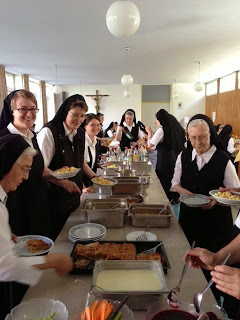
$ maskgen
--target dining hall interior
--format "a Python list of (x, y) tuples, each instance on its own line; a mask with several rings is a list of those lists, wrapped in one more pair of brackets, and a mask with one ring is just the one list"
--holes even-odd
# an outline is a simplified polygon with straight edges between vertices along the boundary
[[(199, 241), (194, 239), (180, 216), (208, 204), (209, 192), (222, 214), (227, 214), (228, 207), (232, 221), (224, 218), (225, 228), (231, 223), (225, 238), (234, 226), (236, 233), (240, 227), (236, 222), (240, 205), (240, 199), (221, 200), (212, 190), (222, 187), (239, 189), (240, 166), (234, 160), (240, 161), (240, 46), (239, 42), (240, 22), (239, 0), (217, 0), (196, 2), (188, 0), (130, 0), (98, 0), (5, 1), (1, 0), (0, 15), (0, 113), (8, 106), (12, 115), (20, 109), (13, 109), (8, 97), (12, 92), (24, 90), (30, 91), (36, 99), (34, 123), (31, 129), (39, 147), (38, 153), (42, 153), (45, 173), (51, 176), (49, 182), (55, 189), (48, 194), (51, 217), (51, 232), (42, 219), (48, 220), (47, 210), (38, 222), (38, 228), (21, 229), (23, 225), (22, 221), (11, 217), (12, 206), (7, 207), (10, 215), (10, 226), (19, 238), (33, 234), (49, 239), (50, 254), (63, 253), (72, 257), (75, 263), (85, 246), (81, 235), (91, 241), (97, 241), (96, 256), (108, 263), (109, 252), (104, 256), (102, 242), (117, 243), (121, 258), (125, 255), (124, 242), (133, 242), (137, 249), (129, 249), (134, 257), (162, 241), (157, 259), (165, 259), (160, 274), (162, 286), (158, 295), (153, 294), (153, 288), (145, 297), (143, 288), (135, 297), (132, 293), (121, 317), (127, 320), (162, 320), (156, 314), (168, 307), (165, 296), (179, 281), (183, 266), (183, 256), (196, 240), (198, 245), (214, 252), (222, 252), (231, 240), (223, 239), (219, 247), (210, 246), (198, 230)], [(170, 153), (167, 159), (169, 167), (173, 166), (168, 183), (160, 176), (166, 174), (149, 167), (149, 159), (158, 166), (158, 149), (152, 140), (163, 124), (165, 115), (176, 118), (177, 125), (168, 123), (170, 129), (176, 128), (174, 145), (179, 142), (182, 131), (189, 134), (189, 120), (207, 122), (210, 139), (219, 133), (211, 131), (214, 126), (222, 130), (227, 124), (231, 129), (227, 137), (233, 141), (232, 151), (227, 153), (235, 169), (231, 184), (226, 173), (224, 177), (215, 180), (223, 185), (212, 184), (206, 175), (206, 183), (195, 189), (194, 182), (195, 169), (189, 165), (189, 174), (184, 182), (192, 194), (200, 194), (201, 205), (183, 201), (190, 193), (186, 193), (173, 172), (179, 162), (179, 148), (173, 164)], [(97, 316), (80, 315), (87, 307), (87, 296), (93, 303), (93, 296), (108, 299), (107, 295), (99, 293), (96, 277), (102, 270), (92, 256), (90, 260), (84, 257), (91, 265), (83, 267), (83, 273), (79, 272), (79, 267), (75, 264), (72, 272), (61, 277), (47, 266), (39, 282), (28, 288), (11, 287), (11, 303), (4, 315), (18, 305), (26, 304), (33, 299), (53, 299), (61, 301), (66, 309), (59, 311), (63, 316), (62, 320), (98, 320)], [(67, 157), (67, 163), (61, 163), (54, 134), (52, 140), (44, 140), (52, 126), (51, 120), (60, 115), (69, 102), (78, 103), (77, 107), (84, 123), (83, 129), (93, 136), (91, 143), (86, 138), (82, 161), (72, 163), (79, 171), (75, 176), (82, 180), (79, 184), (70, 172), (61, 173), (56, 170), (73, 165)], [(193, 294), (202, 290), (210, 278), (209, 274), (189, 267), (182, 286), (181, 299), (188, 302), (192, 300)], [(134, 117), (133, 127), (139, 123), (143, 126), (145, 145), (120, 145), (126, 133), (119, 132), (119, 127), (128, 128), (126, 116)], [(216, 311), (212, 306), (225, 300), (227, 313), (232, 302), (235, 316), (230, 313), (229, 319), (240, 319), (239, 301), (228, 299), (209, 289), (203, 299), (203, 311)], [(162, 213), (164, 221), (142, 222), (134, 218), (135, 210), (140, 210), (143, 215), (148, 209), (159, 218)], [(92, 146), (97, 149), (97, 135), (91, 131), (94, 126), (103, 132), (105, 141), (111, 140), (112, 145), (98, 140), (100, 150), (86, 156)], [(54, 193), (56, 188), (61, 188), (77, 195), (76, 205), (69, 204), (63, 193)], [(117, 208), (119, 222), (103, 216), (102, 203), (111, 207), (104, 207), (109, 214)], [(102, 235), (88, 238), (84, 233), (90, 223), (100, 225), (93, 230)], [(46, 159), (49, 152), (48, 147), (54, 140), (56, 152), (50, 160)], [(219, 156), (219, 168), (230, 166), (225, 158)], [(36, 200), (38, 211), (45, 210), (44, 201)], [(70, 210), (60, 221), (56, 211)], [(129, 268), (113, 259), (117, 267), (129, 272)], [(0, 143), (2, 138), (1, 130), (9, 129), (9, 122), (3, 127), (0, 119)], [(101, 186), (101, 179), (109, 180), (114, 186)], [(140, 251), (136, 236), (150, 245), (144, 244)], [(137, 192), (127, 193), (131, 186), (138, 183)], [(199, 219), (198, 229), (204, 228), (208, 222)], [(216, 164), (209, 172), (217, 175), (220, 170)], [(124, 295), (120, 292), (113, 297), (119, 301), (123, 301)], [(81, 150), (81, 145), (72, 145), (73, 152)], [(213, 227), (205, 232), (211, 241)], [(112, 123), (116, 123), (117, 130), (110, 132)], [(6, 320), (17, 320), (10, 314)], [(201, 315), (194, 310), (194, 319)], [(226, 232), (216, 227), (216, 233)], [(228, 319), (220, 313), (218, 319)], [(59, 181), (54, 183), (52, 172)], [(103, 122), (98, 123), (101, 116), (105, 116)], [(208, 190), (206, 184), (216, 186)], [(74, 117), (69, 106), (67, 112)], [(2, 282), (0, 270), (0, 295)], [(7, 201), (13, 201), (10, 193)], [(29, 202), (34, 206), (34, 197)], [(97, 219), (94, 210), (101, 216)], [(38, 320), (38, 315), (29, 317)]]

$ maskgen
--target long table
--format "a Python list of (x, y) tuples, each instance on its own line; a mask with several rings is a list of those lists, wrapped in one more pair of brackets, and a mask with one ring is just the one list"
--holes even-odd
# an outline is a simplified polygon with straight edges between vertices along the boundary
[[(88, 274), (59, 276), (52, 270), (46, 270), (43, 275), (40, 281), (36, 286), (29, 288), (23, 299), (24, 302), (34, 298), (51, 298), (62, 301), (66, 306), (68, 310), (70, 320), (78, 312), (83, 310), (85, 305), (87, 294), (91, 284), (92, 276)], [(152, 228), (149, 230), (156, 235), (158, 240), (164, 241), (172, 237), (174, 237), (164, 244), (171, 267), (166, 276), (166, 281), (168, 289), (174, 288), (178, 283), (183, 265), (183, 256), (189, 245), (183, 232), (178, 222), (174, 216), (171, 220), (170, 228)], [(50, 253), (57, 253), (62, 252), (70, 255), (74, 244), (68, 239), (68, 231), (74, 226), (83, 222), (83, 218), (81, 214), (81, 209), (84, 199), (91, 197), (96, 197), (99, 195), (82, 195), (81, 204), (79, 209), (72, 213), (55, 242), (54, 247)], [(189, 267), (182, 285), (181, 293), (184, 301), (192, 301), (193, 294), (202, 290), (206, 286), (206, 281), (201, 270), (196, 270)], [(145, 203), (158, 204), (167, 204), (168, 200), (156, 175), (153, 171), (150, 176), (153, 181), (149, 188), (148, 196), (144, 200)], [(107, 234), (104, 240), (111, 241), (125, 241), (128, 233), (138, 230), (143, 230), (143, 228), (135, 228), (130, 225), (130, 222), (127, 217), (125, 227), (117, 229), (107, 229)], [(204, 295), (205, 305), (209, 306), (216, 303), (213, 295), (210, 290)], [(141, 320), (145, 319), (145, 311), (134, 311), (135, 320)]]

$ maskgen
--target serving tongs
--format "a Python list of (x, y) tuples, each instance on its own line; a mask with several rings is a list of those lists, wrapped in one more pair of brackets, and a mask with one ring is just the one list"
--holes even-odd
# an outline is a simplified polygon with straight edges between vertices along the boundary
[(106, 320), (113, 320), (119, 312), (120, 310), (124, 305), (128, 299), (128, 296), (125, 296), (125, 297), (120, 303), (113, 311)]

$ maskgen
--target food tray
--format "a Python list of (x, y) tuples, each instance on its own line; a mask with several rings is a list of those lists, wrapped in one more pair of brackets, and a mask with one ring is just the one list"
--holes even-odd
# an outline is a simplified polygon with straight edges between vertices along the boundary
[[(107, 243), (117, 243), (115, 244), (131, 243), (135, 245), (137, 254), (138, 254), (146, 250), (154, 247), (160, 243), (162, 242), (160, 241), (149, 241), (145, 242), (137, 241), (99, 241), (100, 244)], [(74, 244), (73, 249), (71, 253), (71, 257), (73, 258), (73, 268), (71, 272), (69, 273), (74, 274), (93, 273), (94, 263), (93, 259), (87, 266), (81, 268), (77, 268), (75, 262), (76, 264), (75, 253), (74, 255), (76, 244), (81, 244), (85, 245), (86, 244), (91, 243), (91, 241), (76, 241)], [(162, 254), (163, 256), (165, 261), (163, 266), (163, 270), (165, 274), (167, 274), (167, 270), (171, 268), (165, 249), (164, 244), (157, 248), (156, 252)]]
[[(161, 205), (143, 204), (134, 204), (130, 206), (129, 215), (131, 219), (131, 222), (132, 226), (137, 227), (146, 227), (150, 224), (153, 227), (160, 227), (165, 228), (170, 226), (171, 219), (173, 216), (170, 205), (167, 206), (159, 216), (158, 213), (166, 206), (159, 204)], [(151, 215), (147, 215), (135, 214), (138, 213), (146, 213), (144, 212), (153, 214)]]
[[(94, 266), (92, 282), (92, 293), (104, 297), (104, 296), (120, 294), (120, 295), (131, 296), (142, 294), (143, 295), (167, 293), (168, 291), (161, 263), (157, 261), (138, 261), (134, 260), (130, 261), (106, 260), (104, 261), (96, 261)], [(104, 291), (99, 288), (104, 287)], [(137, 273), (139, 274), (137, 278)]]
[(135, 204), (135, 202), (140, 203), (144, 202), (143, 197), (139, 195), (133, 195), (129, 196), (125, 194), (121, 195), (111, 195), (107, 197), (110, 199), (126, 199), (126, 200), (128, 204), (128, 206), (132, 206), (130, 205)]
[[(143, 194), (142, 190), (143, 188), (142, 184), (137, 182), (135, 179), (135, 181), (131, 181), (130, 179), (126, 180), (121, 180), (123, 181), (117, 180), (120, 182), (114, 186), (113, 185), (112, 191), (112, 195), (120, 194), (133, 195), (141, 195)], [(117, 176), (116, 179), (118, 178)]]
[[(126, 199), (122, 198), (123, 199), (89, 199), (85, 200), (83, 207), (83, 213), (85, 213), (88, 222), (92, 222), (100, 224), (108, 228), (119, 228), (124, 226), (124, 218), (128, 211), (128, 205)], [(114, 208), (114, 206), (118, 206)]]

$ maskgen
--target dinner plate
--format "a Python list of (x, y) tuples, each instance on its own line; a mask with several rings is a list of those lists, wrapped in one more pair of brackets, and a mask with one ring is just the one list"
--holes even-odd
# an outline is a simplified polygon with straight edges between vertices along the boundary
[(58, 179), (64, 179), (76, 176), (77, 174), (81, 169), (82, 168), (75, 168), (76, 170), (70, 172), (62, 173), (57, 173), (57, 170), (54, 171), (50, 174), (53, 176)]
[(103, 225), (92, 223), (84, 223), (86, 224), (81, 224), (73, 227), (73, 228), (70, 229), (69, 234), (71, 237), (81, 239), (92, 239), (100, 237), (106, 234), (106, 229)]
[(201, 207), (206, 204), (210, 202), (210, 201), (207, 196), (200, 194), (195, 194), (192, 196), (188, 195), (184, 195), (180, 196), (180, 201), (187, 205), (187, 206), (192, 207)]
[[(34, 256), (41, 255), (48, 252), (49, 251), (53, 248), (54, 244), (54, 242), (49, 238), (44, 236), (38, 235), (25, 235), (27, 236), (22, 236), (18, 237), (18, 241), (15, 246), (14, 248), (15, 252), (18, 256)], [(40, 239), (44, 241), (50, 246), (49, 249), (45, 250), (40, 252), (30, 253), (26, 247), (26, 241), (29, 240), (34, 240), (36, 239)]]
[(115, 170), (120, 168), (120, 166), (113, 164), (111, 164), (115, 167), (110, 168), (112, 167), (109, 168), (109, 166), (112, 166), (108, 164), (102, 164), (101, 167), (105, 170)]
[(105, 234), (102, 236), (97, 238), (87, 239), (81, 239), (73, 237), (72, 238), (69, 234), (69, 240), (73, 242), (80, 241), (86, 241), (90, 242), (88, 241), (94, 242), (103, 240), (106, 236), (106, 234)]
[[(132, 232), (128, 234), (127, 233), (126, 239), (129, 241), (136, 241), (136, 238), (142, 235), (144, 231), (134, 231), (136, 232)], [(144, 235), (145, 237), (146, 235), (147, 239), (146, 241), (155, 241), (157, 240), (157, 236), (154, 234), (150, 232), (145, 232)]]
[(222, 198), (214, 195), (218, 192), (222, 192), (218, 189), (214, 189), (216, 190), (212, 190), (209, 192), (211, 196), (213, 196), (219, 203), (231, 205), (240, 205), (240, 200), (235, 200), (224, 198)]
[(101, 184), (95, 181), (97, 180), (95, 180), (96, 178), (91, 179), (92, 182), (96, 185), (100, 187), (111, 187), (117, 184), (118, 182), (117, 180), (110, 178), (105, 178), (105, 177), (102, 179), (107, 180), (112, 182), (112, 184)]

